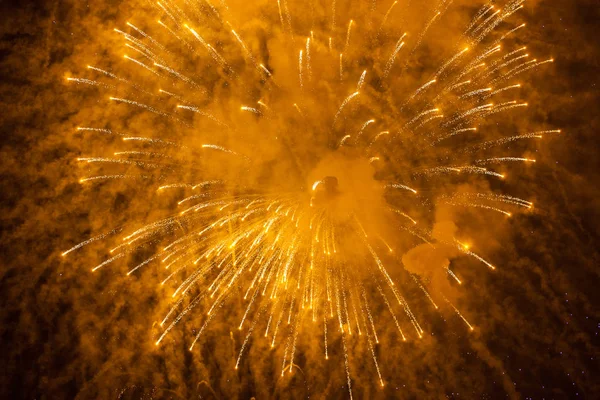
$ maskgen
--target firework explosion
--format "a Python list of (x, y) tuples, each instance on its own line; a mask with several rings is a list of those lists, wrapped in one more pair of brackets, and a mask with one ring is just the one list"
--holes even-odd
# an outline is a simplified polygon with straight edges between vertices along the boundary
[[(439, 31), (453, 1), (425, 5), (357, 3), (294, 4), (276, 0), (258, 9), (262, 25), (243, 24), (245, 9), (224, 3), (163, 1), (144, 5), (140, 13), (115, 31), (122, 60), (108, 66), (88, 65), (86, 73), (66, 80), (93, 87), (113, 116), (102, 124), (77, 127), (79, 134), (106, 136), (106, 150), (81, 158), (83, 186), (124, 184), (137, 192), (152, 186), (157, 196), (142, 202), (144, 210), (132, 210), (126, 225), (87, 240), (63, 252), (63, 257), (101, 239), (111, 253), (90, 270), (98, 273), (122, 264), (125, 273), (170, 300), (147, 339), (162, 347), (183, 339), (174, 333), (186, 329), (193, 333), (185, 345), (194, 352), (215, 319), (241, 330), (240, 348), (230, 367), (239, 369), (252, 346), (273, 348), (268, 357), (279, 357), (279, 374), (292, 373), (300, 355), (327, 361), (333, 352), (346, 373), (348, 394), (352, 397), (352, 361), (360, 347), (368, 356), (379, 386), (385, 384), (378, 358), (378, 324), (395, 324), (398, 342), (421, 339), (426, 332), (422, 320), (432, 313), (446, 313), (464, 321), (466, 331), (477, 329), (452, 301), (463, 279), (444, 260), (462, 255), (484, 273), (493, 273), (494, 263), (471, 249), (453, 223), (436, 223), (436, 213), (449, 208), (465, 215), (485, 214), (487, 228), (519, 211), (532, 212), (534, 203), (503, 192), (509, 164), (536, 162), (520, 145), (560, 131), (543, 128), (535, 131), (504, 130), (500, 136), (488, 126), (511, 119), (528, 105), (519, 98), (521, 74), (553, 60), (535, 60), (517, 38), (524, 25), (515, 16), (524, 1), (514, 0), (499, 6), (486, 3), (463, 19), (461, 40), (445, 41)], [(301, 347), (306, 336), (320, 336), (320, 348)], [(415, 267), (414, 257), (423, 255), (431, 265)], [(158, 273), (145, 273), (145, 269), (158, 265)]]

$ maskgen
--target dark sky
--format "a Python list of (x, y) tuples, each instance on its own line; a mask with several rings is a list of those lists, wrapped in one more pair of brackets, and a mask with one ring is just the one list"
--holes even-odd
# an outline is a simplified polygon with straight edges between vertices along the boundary
[[(120, 1), (0, 2), (0, 88), (2, 132), (0, 159), (0, 347), (0, 398), (180, 398), (319, 397), (346, 398), (343, 363), (333, 372), (301, 359), (306, 371), (287, 381), (274, 383), (268, 373), (254, 373), (252, 365), (244, 365), (243, 373), (232, 375), (223, 359), (238, 353), (240, 339), (227, 332), (214, 333), (202, 351), (192, 357), (183, 344), (155, 352), (144, 335), (158, 299), (135, 285), (128, 288), (112, 274), (90, 276), (86, 262), (102, 253), (64, 261), (60, 252), (111, 224), (100, 216), (126, 213), (121, 202), (97, 192), (82, 192), (73, 158), (83, 154), (81, 140), (73, 138), (73, 130), (81, 121), (83, 108), (96, 106), (97, 99), (89, 99), (66, 85), (64, 77), (81, 69), (92, 55), (97, 61), (107, 56), (101, 49), (112, 45), (104, 34), (138, 10)], [(527, 43), (530, 52), (554, 56), (553, 66), (526, 78), (535, 88), (527, 93), (532, 119), (563, 131), (537, 147), (535, 174), (527, 174), (525, 193), (533, 193), (540, 212), (511, 220), (498, 238), (499, 244), (488, 255), (506, 271), (479, 280), (463, 309), (482, 329), (468, 337), (455, 324), (422, 346), (414, 345), (380, 354), (388, 387), (374, 394), (363, 387), (357, 372), (356, 395), (407, 398), (600, 398), (600, 253), (600, 156), (597, 136), (600, 131), (599, 59), (600, 8), (596, 0), (536, 0), (526, 3)], [(432, 321), (433, 329), (446, 322), (440, 317)]]

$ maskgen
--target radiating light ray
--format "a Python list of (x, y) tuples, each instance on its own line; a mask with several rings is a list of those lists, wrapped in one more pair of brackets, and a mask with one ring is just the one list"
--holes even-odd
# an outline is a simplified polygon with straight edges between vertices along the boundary
[(367, 70), (364, 70), (359, 79), (357, 86), (357, 91), (361, 91), (360, 90), (364, 84), (366, 75), (367, 74)]
[(395, 47), (386, 64), (386, 66), (384, 72), (384, 77), (387, 78), (390, 73), (398, 54), (404, 45), (404, 41), (403, 43), (402, 41), (403, 36), (400, 40)]
[(379, 30), (381, 30), (383, 27), (394, 7), (398, 2), (399, 1), (394, 1), (384, 16), (384, 17), (382, 20)]
[(373, 119), (369, 119), (371, 120), (367, 120), (361, 127), (357, 135), (356, 136), (356, 141), (358, 141), (362, 135), (365, 130), (370, 124), (375, 123), (375, 120)]
[(417, 191), (414, 189), (402, 184), (395, 183), (393, 184), (386, 185), (386, 188), (390, 188), (407, 190), (413, 192), (411, 193), (417, 194)]
[(109, 88), (111, 89), (115, 87), (112, 85), (108, 85), (108, 84), (84, 78), (69, 77), (65, 79), (68, 80), (66, 81), (72, 82), (91, 85), (92, 86), (100, 86), (105, 88)]
[(350, 38), (352, 26), (354, 22), (352, 19), (349, 22), (347, 30), (346, 39), (344, 48), (343, 52), (346, 53), (347, 53), (350, 42)]
[(545, 131), (542, 131), (507, 137), (495, 140), (484, 142), (467, 149), (467, 151), (474, 150), (485, 150), (489, 149), (493, 147), (500, 146), (514, 141), (533, 138), (540, 139), (542, 138), (544, 134), (555, 133), (560, 133), (560, 130), (549, 130)]
[(405, 104), (411, 101), (417, 97), (418, 95), (424, 91), (429, 87), (437, 82), (437, 79), (432, 79), (423, 85), (413, 92), (413, 94), (406, 100)]
[(344, 100), (338, 109), (334, 117), (334, 126), (339, 116), (342, 112), (345, 106), (353, 99), (359, 95), (359, 92), (357, 91), (345, 98)]
[(531, 162), (535, 163), (536, 161), (535, 159), (531, 159), (522, 157), (492, 157), (494, 158), (483, 159), (474, 161), (475, 164), (483, 165), (496, 163), (511, 162), (516, 162), (520, 161), (525, 162)]
[(465, 323), (469, 328), (472, 332), (474, 329), (474, 328), (467, 320), (457, 308), (444, 296), (444, 298), (446, 301), (453, 309), (456, 313)]

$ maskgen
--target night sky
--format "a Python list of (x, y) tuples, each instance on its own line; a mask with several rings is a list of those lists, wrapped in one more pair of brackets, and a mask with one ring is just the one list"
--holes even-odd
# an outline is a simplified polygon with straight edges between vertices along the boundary
[[(321, 337), (301, 336), (295, 362), (299, 370), (280, 379), (281, 359), (251, 340), (249, 354), (235, 371), (233, 366), (245, 336), (236, 330), (242, 303), (230, 305), (194, 352), (187, 351), (198, 323), (176, 328), (165, 346), (156, 347), (157, 323), (167, 304), (155, 287), (156, 268), (125, 278), (126, 266), (107, 267), (92, 275), (90, 268), (105, 260), (109, 244), (95, 244), (64, 258), (60, 253), (82, 241), (133, 221), (151, 222), (165, 215), (174, 204), (130, 183), (82, 185), (77, 181), (90, 174), (75, 159), (115, 148), (101, 137), (80, 135), (75, 128), (116, 116), (124, 122), (113, 122), (113, 129), (128, 127), (139, 132), (168, 129), (120, 106), (109, 115), (105, 91), (66, 83), (66, 77), (83, 76), (88, 63), (109, 66), (122, 42), (112, 29), (129, 21), (143, 21), (148, 3), (116, 0), (70, 1), (0, 2), (0, 88), (2, 132), (0, 159), (0, 397), (9, 399), (292, 398), (348, 398), (341, 339), (333, 337), (329, 363), (323, 361)], [(498, 268), (491, 274), (481, 264), (452, 253), (438, 253), (428, 259), (416, 242), (398, 242), (402, 250), (397, 257), (411, 273), (424, 276), (420, 261), (448, 260), (467, 282), (459, 293), (452, 290), (452, 300), (476, 328), (471, 333), (453, 311), (423, 313), (424, 339), (400, 342), (391, 317), (378, 317), (381, 344), (376, 352), (386, 386), (381, 390), (366, 344), (354, 346), (349, 357), (354, 398), (551, 399), (600, 399), (600, 156), (597, 136), (600, 131), (600, 35), (600, 8), (597, 0), (530, 0), (514, 22), (527, 22), (527, 29), (518, 40), (541, 60), (553, 56), (554, 62), (520, 78), (525, 87), (519, 97), (530, 105), (507, 122), (526, 132), (560, 128), (562, 133), (548, 136), (525, 149), (536, 161), (534, 168), (508, 167), (507, 192), (534, 201), (535, 211), (502, 218), (478, 210), (459, 233), (473, 238), (477, 249)], [(261, 24), (280, 23), (275, 0), (258, 2), (246, 21), (243, 1), (235, 20), (260, 31)], [(478, 8), (458, 0), (441, 24), (464, 23)], [(358, 14), (342, 0), (337, 0), (342, 42), (349, 17)], [(444, 217), (460, 225), (465, 216), (440, 210), (430, 222), (441, 230)], [(300, 162), (313, 162), (310, 148), (299, 142), (292, 146)], [(451, 41), (434, 29), (426, 49)], [(235, 89), (215, 84), (212, 95), (229, 99)], [(419, 311), (428, 308), (422, 292), (410, 290)], [(269, 178), (283, 185), (289, 177), (285, 172), (271, 172)], [(197, 165), (209, 174), (220, 168), (218, 161)], [(380, 19), (392, 2), (376, 2), (377, 15)], [(258, 174), (243, 177), (245, 185), (265, 179)], [(271, 148), (261, 148), (258, 157), (271, 160)], [(247, 142), (252, 142), (262, 131), (249, 128)], [(420, 60), (425, 65), (434, 52), (425, 50)], [(275, 74), (284, 84), (289, 76)], [(394, 278), (404, 276), (400, 270), (392, 272)], [(408, 65), (413, 74), (421, 65)], [(196, 161), (190, 151), (185, 160)], [(271, 54), (275, 66), (279, 56)]]

